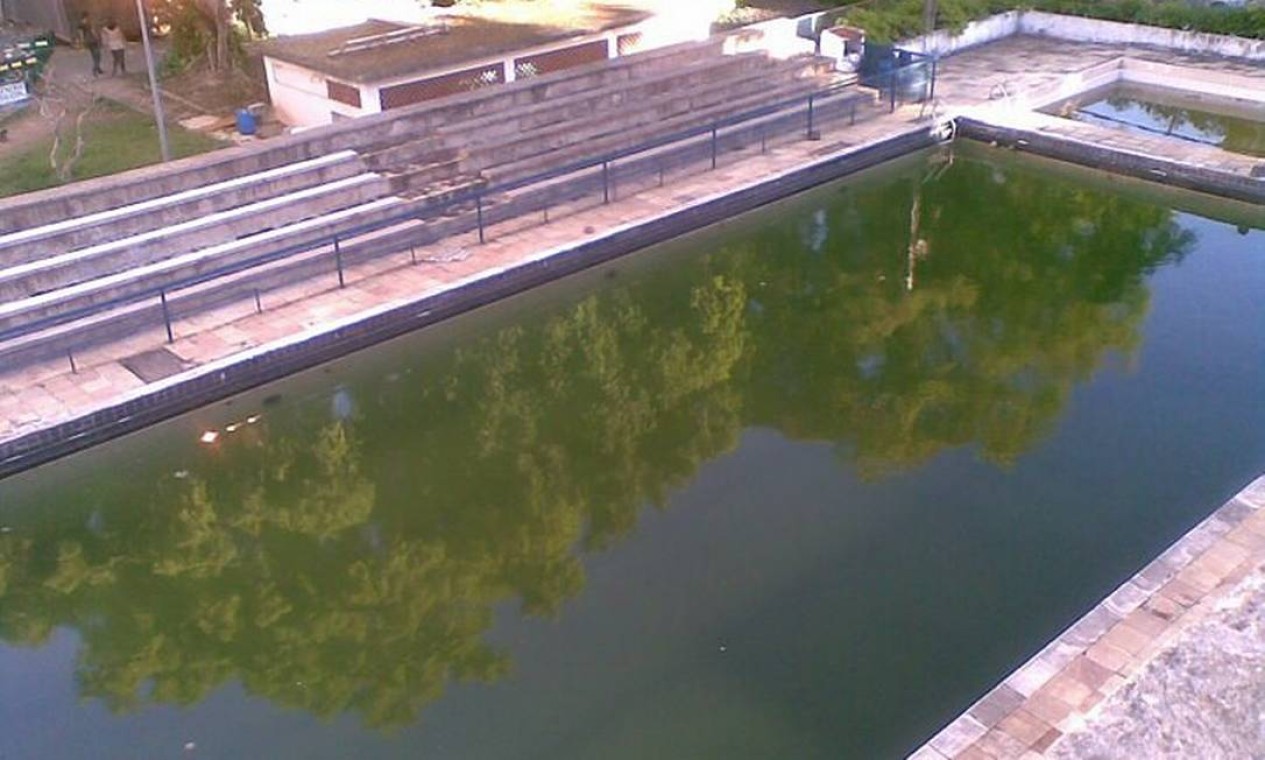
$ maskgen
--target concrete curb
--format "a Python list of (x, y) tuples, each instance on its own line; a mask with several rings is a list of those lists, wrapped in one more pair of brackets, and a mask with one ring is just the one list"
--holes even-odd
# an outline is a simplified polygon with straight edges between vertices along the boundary
[(1213, 170), (1158, 156), (1141, 154), (1079, 141), (1068, 137), (1013, 127), (1002, 126), (963, 116), (956, 120), (959, 135), (971, 139), (1138, 178), (1257, 204), (1265, 205), (1265, 178), (1258, 179), (1234, 173)]

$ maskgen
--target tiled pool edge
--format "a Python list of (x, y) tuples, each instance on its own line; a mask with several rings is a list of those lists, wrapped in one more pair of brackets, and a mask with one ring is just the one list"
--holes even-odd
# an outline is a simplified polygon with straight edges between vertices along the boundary
[(973, 117), (959, 117), (956, 122), (959, 133), (964, 137), (1046, 157), (1191, 190), (1202, 192), (1265, 206), (1265, 177), (1257, 177), (1196, 165), (1187, 161), (1116, 147), (1093, 144), (1065, 135), (1029, 128), (992, 123)]
[(1265, 478), (1262, 474), (1110, 594), (909, 756), (912, 760), (951, 760), (957, 758), (1038, 758), (1061, 737), (1081, 724), (1085, 716), (1163, 649), (1194, 616), (1193, 608), (1206, 608), (1265, 561)]
[(816, 159), (683, 204), (665, 212), (543, 251), (509, 267), (489, 268), (437, 292), (433, 292), (368, 309), (355, 315), (181, 373), (73, 417), (0, 441), (0, 479), (253, 388), (622, 256), (711, 225), (814, 187), (940, 143), (935, 126), (924, 123), (830, 153)]

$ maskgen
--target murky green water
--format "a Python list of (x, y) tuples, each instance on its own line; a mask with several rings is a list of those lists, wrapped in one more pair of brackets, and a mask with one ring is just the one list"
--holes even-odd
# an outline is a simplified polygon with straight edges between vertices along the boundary
[(912, 158), (647, 253), (0, 483), (0, 757), (821, 758), (901, 756), (1265, 466), (1265, 233), (1157, 206), (1129, 184), (1081, 181), (1001, 155), (970, 153)]
[(1265, 109), (1235, 104), (1231, 101), (1215, 101), (1196, 99), (1172, 90), (1134, 85), (1113, 86), (1107, 93), (1089, 94), (1055, 107), (1052, 112), (1086, 122), (1153, 135), (1161, 135), (1216, 146), (1228, 151), (1265, 158)]

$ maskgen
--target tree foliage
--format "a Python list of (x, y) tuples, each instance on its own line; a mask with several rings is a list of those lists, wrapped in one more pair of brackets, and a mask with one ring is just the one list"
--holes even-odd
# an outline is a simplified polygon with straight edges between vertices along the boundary
[(201, 64), (213, 71), (226, 71), (239, 63), (243, 55), (242, 42), (267, 35), (260, 0), (157, 0), (150, 6), (158, 23), (169, 27), (171, 41), (166, 64), (171, 68), (180, 70)]
[[(1253, 38), (1265, 38), (1265, 7), (1249, 5), (1242, 7), (1219, 7), (1180, 0), (1023, 0), (935, 0), (935, 28), (959, 31), (969, 22), (993, 14), (1016, 9), (1029, 9), (1108, 20)], [(865, 29), (869, 39), (880, 42), (893, 42), (917, 36), (925, 32), (925, 0), (875, 0), (859, 3), (854, 0), (833, 0), (832, 5), (851, 6), (847, 13), (847, 23)]]

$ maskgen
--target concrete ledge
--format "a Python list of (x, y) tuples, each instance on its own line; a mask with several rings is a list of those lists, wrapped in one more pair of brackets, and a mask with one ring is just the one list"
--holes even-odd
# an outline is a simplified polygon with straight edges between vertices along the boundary
[(432, 295), (371, 309), (355, 317), (176, 375), (145, 387), (115, 403), (98, 408), (66, 422), (21, 435), (0, 443), (0, 478), (26, 469), (371, 345), (592, 266), (737, 215), (811, 187), (935, 144), (931, 128), (921, 128), (869, 143), (727, 192), (707, 197), (644, 222), (619, 227), (602, 236), (547, 251), (516, 267), (489, 270)]
[(1024, 128), (991, 124), (977, 118), (961, 117), (956, 122), (960, 134), (964, 137), (1130, 176), (1258, 204), (1265, 204), (1265, 179), (1188, 164), (1178, 160), (1132, 152), (1084, 142), (1067, 137)]

